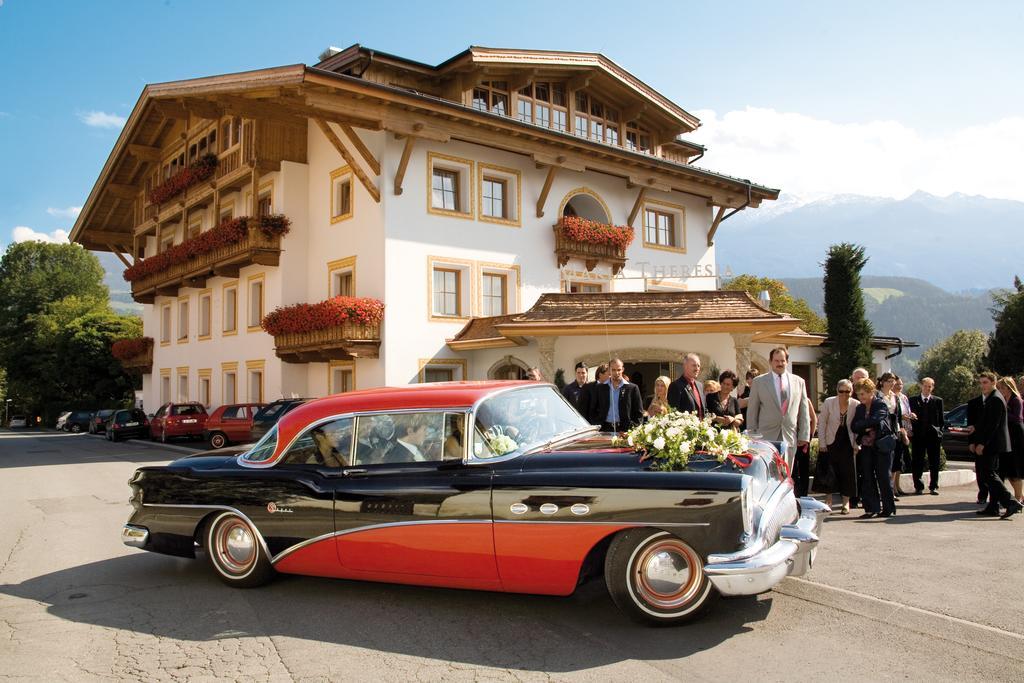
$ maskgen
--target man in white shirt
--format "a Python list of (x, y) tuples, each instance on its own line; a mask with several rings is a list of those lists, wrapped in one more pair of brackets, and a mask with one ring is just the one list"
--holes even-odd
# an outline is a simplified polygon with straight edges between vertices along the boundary
[(810, 422), (806, 389), (803, 379), (788, 372), (788, 351), (781, 346), (770, 351), (769, 360), (771, 370), (753, 380), (748, 404), (747, 419), (747, 432), (760, 435), (768, 441), (784, 441), (787, 446), (787, 460), (792, 468), (798, 449), (808, 449), (810, 439)]

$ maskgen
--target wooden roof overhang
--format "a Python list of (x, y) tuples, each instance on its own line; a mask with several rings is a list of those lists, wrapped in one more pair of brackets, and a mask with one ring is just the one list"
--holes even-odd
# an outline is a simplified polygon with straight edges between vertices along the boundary
[[(288, 66), (146, 86), (113, 148), (71, 232), (71, 240), (94, 250), (127, 251), (133, 235), (133, 204), (150, 164), (159, 162), (162, 146), (175, 121), (189, 115), (211, 119), (226, 113), (252, 118), (272, 118), (296, 122), (311, 118), (328, 134), (330, 122), (346, 129), (385, 130), (407, 139), (407, 151), (415, 138), (444, 142), (455, 139), (529, 156), (540, 167), (573, 171), (592, 171), (622, 178), (628, 187), (683, 192), (706, 198), (709, 203), (724, 208), (757, 207), (763, 199), (777, 199), (780, 191), (726, 175), (558, 132), (432, 96), (301, 65)], [(359, 151), (363, 163), (355, 163), (357, 175), (371, 193), (379, 197), (376, 181), (381, 166), (353, 135), (345, 135)], [(336, 138), (331, 141), (343, 154), (349, 154)], [(538, 216), (542, 215), (542, 204), (538, 203)]]

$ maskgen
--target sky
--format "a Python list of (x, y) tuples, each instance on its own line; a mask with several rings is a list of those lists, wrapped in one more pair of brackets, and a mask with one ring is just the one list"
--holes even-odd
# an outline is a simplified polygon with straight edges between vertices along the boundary
[(435, 64), (472, 45), (601, 52), (703, 120), (693, 139), (710, 147), (699, 165), (781, 189), (785, 196), (812, 199), (839, 193), (902, 198), (919, 189), (942, 196), (955, 192), (1024, 201), (1018, 164), (1024, 156), (1024, 2), (870, 1), (840, 2), (614, 2), (560, 3), (520, 0), (514, 3), (461, 2), (240, 1), (124, 0), (0, 0), (0, 246), (25, 239), (65, 239), (144, 84), (298, 63), (314, 64), (324, 47), (356, 44)]

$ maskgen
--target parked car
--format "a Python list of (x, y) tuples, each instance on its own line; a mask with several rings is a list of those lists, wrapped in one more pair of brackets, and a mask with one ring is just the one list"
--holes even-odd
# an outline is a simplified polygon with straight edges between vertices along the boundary
[(89, 424), (88, 430), (90, 434), (94, 434), (105, 433), (107, 424), (109, 420), (116, 410), (117, 409), (101, 409), (96, 412)]
[(945, 413), (945, 424), (943, 428), (941, 441), (942, 447), (945, 451), (947, 458), (952, 459), (974, 460), (974, 456), (968, 450), (967, 413), (967, 404), (962, 404)]
[(749, 464), (695, 457), (682, 472), (661, 472), (587, 423), (551, 384), (495, 381), (428, 384), (350, 392), (308, 402), (285, 415), (259, 442), (239, 454), (213, 451), (137, 470), (130, 481), (133, 512), (121, 535), (127, 546), (191, 558), (200, 544), (215, 574), (230, 586), (257, 586), (282, 573), (516, 593), (568, 595), (586, 578), (602, 574), (616, 604), (634, 619), (668, 625), (695, 618), (720, 595), (749, 595), (767, 591), (788, 575), (802, 575), (811, 567), (826, 506), (810, 498), (796, 498), (786, 465), (774, 444), (753, 442)]
[(58, 430), (64, 430), (64, 426), (66, 421), (68, 417), (72, 414), (71, 411), (65, 411), (59, 415), (55, 424), (55, 428)]
[(122, 409), (114, 412), (107, 424), (106, 437), (109, 441), (116, 442), (128, 438), (145, 438), (149, 436), (150, 430), (149, 421), (144, 411), (137, 409)]
[(17, 414), (11, 416), (9, 420), (8, 426), (10, 429), (21, 428), (27, 428), (29, 425), (29, 418), (24, 415)]
[(63, 428), (65, 431), (69, 431), (73, 433), (78, 433), (87, 430), (96, 411), (84, 410), (78, 410), (71, 413), (65, 421)]
[(253, 423), (251, 429), (250, 440), (254, 442), (262, 438), (281, 417), (303, 404), (312, 400), (307, 398), (288, 398), (277, 400), (265, 406), (257, 412), (253, 419)]
[(254, 417), (265, 404), (255, 403), (248, 404), (229, 404), (218, 407), (207, 419), (204, 437), (214, 449), (222, 448), (233, 443), (247, 443), (251, 441), (251, 429)]
[(208, 415), (204, 406), (196, 401), (186, 403), (167, 403), (160, 407), (150, 420), (150, 438), (165, 443), (174, 438), (202, 439)]

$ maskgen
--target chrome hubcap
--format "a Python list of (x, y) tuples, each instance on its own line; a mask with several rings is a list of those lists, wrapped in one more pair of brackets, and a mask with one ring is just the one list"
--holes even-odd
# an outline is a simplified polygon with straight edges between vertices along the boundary
[(643, 551), (637, 559), (634, 571), (635, 583), (638, 594), (648, 604), (661, 609), (675, 609), (692, 600), (700, 588), (702, 573), (700, 561), (695, 552), (679, 539), (666, 539), (654, 543)]
[(256, 557), (256, 549), (254, 536), (243, 522), (235, 520), (224, 524), (217, 535), (217, 553), (226, 570), (232, 573), (243, 573), (252, 565)]

